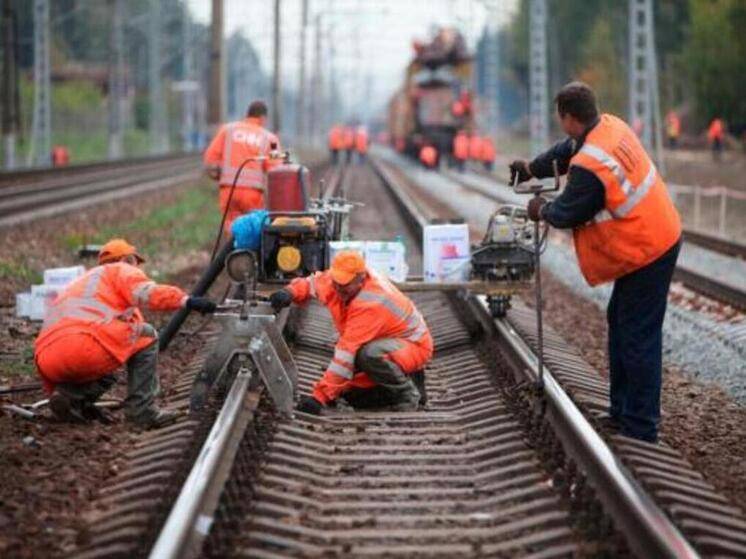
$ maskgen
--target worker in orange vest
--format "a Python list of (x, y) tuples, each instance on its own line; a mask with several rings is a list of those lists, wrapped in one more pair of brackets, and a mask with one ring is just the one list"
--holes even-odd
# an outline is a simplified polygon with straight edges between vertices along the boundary
[(328, 136), (328, 145), (331, 157), (332, 164), (336, 165), (339, 161), (339, 154), (344, 148), (344, 131), (342, 126), (338, 125), (334, 125), (330, 130)]
[(156, 284), (138, 267), (144, 260), (132, 245), (121, 239), (112, 239), (101, 248), (98, 258), (99, 264), (74, 281), (57, 296), (47, 310), (42, 329), (35, 342), (35, 362), (45, 390), (51, 394), (49, 405), (55, 417), (63, 421), (82, 422), (91, 419), (105, 419), (93, 404), (116, 383), (115, 370), (126, 363), (128, 391), (124, 404), (126, 418), (137, 427), (147, 429), (160, 427), (176, 421), (177, 412), (158, 409), (153, 402), (160, 388), (156, 370), (158, 350), (156, 330), (144, 321), (140, 308), (158, 311), (173, 311), (183, 307), (205, 313), (215, 311), (215, 303), (202, 297), (190, 297), (178, 287)]
[(60, 145), (56, 145), (52, 147), (51, 154), (51, 159), (53, 167), (65, 166), (69, 164), (70, 159), (68, 150), (66, 146)]
[(723, 121), (719, 118), (714, 118), (711, 122), (708, 129), (707, 136), (712, 148), (713, 158), (716, 162), (720, 160), (724, 145), (725, 129)]
[(421, 148), (419, 156), (421, 163), (428, 169), (435, 169), (438, 165), (438, 151), (433, 145), (427, 144)]
[(343, 129), (343, 148), (346, 152), (346, 162), (351, 164), (352, 160), (355, 147), (355, 133), (354, 129), (350, 126), (344, 126)]
[(478, 163), (481, 159), (482, 139), (480, 135), (475, 132), (474, 132), (469, 139), (469, 159)]
[[(267, 105), (262, 101), (254, 101), (249, 105), (245, 119), (222, 126), (206, 150), (203, 159), (209, 176), (220, 183), (219, 202), (221, 210), (226, 216), (224, 229), (228, 234), (232, 222), (238, 217), (251, 211), (265, 208), (264, 193), (266, 186), (266, 174), (272, 168), (280, 164), (280, 143), (278, 137), (264, 128), (267, 115)], [(244, 163), (243, 168), (236, 180), (236, 174)], [(235, 180), (236, 188), (231, 188)]]
[(414, 411), (424, 402), (424, 368), (433, 355), (433, 341), (426, 323), (414, 304), (387, 279), (366, 267), (363, 257), (357, 251), (341, 251), (334, 258), (329, 270), (293, 280), (287, 287), (271, 295), (270, 300), (276, 311), (293, 303), (302, 304), (313, 298), (328, 307), (339, 335), (331, 361), (322, 377), (313, 387), (312, 395), (301, 398), (297, 410), (318, 415), (324, 406), (328, 406), (342, 396), (353, 406), (365, 407), (380, 397), (399, 411)]
[(681, 126), (680, 118), (675, 110), (670, 110), (666, 117), (666, 128), (668, 141), (670, 149), (674, 149), (677, 147), (680, 134)]
[(366, 157), (368, 148), (368, 134), (367, 129), (363, 126), (359, 126), (355, 132), (355, 138), (354, 143), (359, 163), (363, 163)]
[(536, 196), (529, 202), (528, 211), (530, 219), (537, 221), (541, 219), (558, 228), (573, 228), (575, 249), (582, 273), (591, 286), (613, 281), (614, 285), (607, 312), (610, 368), (610, 408), (606, 424), (625, 435), (651, 442), (657, 441), (660, 406), (662, 362), (662, 328), (669, 288), (681, 243), (680, 217), (669, 196), (666, 185), (634, 131), (621, 119), (609, 114), (599, 114), (593, 89), (581, 82), (573, 82), (563, 87), (556, 97), (557, 111), (561, 126), (569, 137), (529, 162), (517, 160), (511, 164), (511, 180), (517, 177), (521, 181), (552, 176), (555, 160), (560, 173), (568, 173), (567, 185), (552, 203)]
[(492, 172), (496, 155), (496, 151), (493, 140), (490, 136), (483, 136), (481, 143), (480, 159), (484, 166), (485, 170)]
[(465, 165), (469, 155), (469, 138), (464, 130), (459, 130), (455, 136), (453, 142), (453, 154), (455, 163), (459, 171), (463, 172), (465, 169)]

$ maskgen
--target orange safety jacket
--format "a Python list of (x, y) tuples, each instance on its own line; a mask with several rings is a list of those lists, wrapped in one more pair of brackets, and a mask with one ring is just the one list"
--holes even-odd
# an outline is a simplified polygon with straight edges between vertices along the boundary
[(46, 350), (76, 352), (75, 347), (53, 345), (55, 341), (66, 335), (83, 333), (91, 336), (122, 365), (135, 353), (152, 343), (152, 337), (142, 335), (143, 317), (138, 307), (167, 311), (180, 309), (188, 295), (176, 286), (155, 284), (139, 267), (120, 262), (96, 266), (74, 281), (52, 302), (47, 310), (42, 329), (35, 342), (35, 357), (38, 364), (38, 356)]
[[(230, 187), (233, 183), (237, 170), (246, 159), (260, 157), (268, 157), (274, 143), (276, 150), (280, 150), (280, 143), (276, 135), (263, 128), (260, 124), (260, 119), (253, 117), (249, 117), (239, 121), (233, 122), (222, 126), (204, 153), (204, 165), (209, 166), (220, 166), (219, 185)], [(281, 160), (264, 160), (250, 161), (244, 166), (236, 183), (236, 187), (242, 187), (258, 189), (263, 191), (266, 187), (266, 172), (279, 164)]]
[(589, 223), (574, 229), (574, 243), (581, 270), (589, 284), (593, 286), (616, 279), (645, 266), (660, 257), (677, 242), (681, 234), (680, 217), (669, 196), (665, 183), (634, 132), (624, 121), (612, 115), (602, 114), (599, 123), (588, 134), (583, 145), (570, 161), (570, 165), (582, 167), (596, 175), (605, 188), (605, 207)]
[[(400, 339), (415, 345), (424, 352), (426, 361), (432, 357), (433, 342), (428, 326), (412, 301), (399, 291), (389, 280), (369, 269), (361, 291), (346, 305), (336, 292), (330, 271), (318, 272), (306, 278), (295, 278), (286, 288), (291, 294), (295, 303), (301, 304), (314, 297), (328, 308), (339, 335), (334, 354), (321, 382), (330, 376), (336, 380), (336, 387), (352, 379), (356, 372), (354, 363), (357, 351), (365, 344), (374, 340), (386, 338)], [(328, 396), (331, 391), (314, 389), (314, 396), (325, 404), (330, 400)]]
[(495, 147), (492, 138), (485, 136), (482, 140), (480, 159), (483, 162), (490, 163), (495, 161), (496, 153)]
[(676, 113), (671, 112), (667, 116), (667, 133), (669, 137), (673, 137), (675, 138), (679, 136), (681, 127), (680, 119)]
[(482, 138), (477, 135), (473, 135), (469, 140), (469, 159), (479, 161), (481, 157)]
[(342, 132), (343, 142), (343, 149), (348, 150), (353, 150), (355, 146), (355, 132), (349, 127), (344, 127)]
[(328, 145), (330, 150), (340, 150), (344, 149), (344, 142), (343, 131), (342, 127), (338, 126), (333, 126), (330, 130), (328, 136)]
[(459, 133), (454, 137), (453, 146), (453, 153), (455, 158), (464, 161), (468, 159), (469, 153), (469, 140), (468, 136), (464, 133)]
[(724, 136), (724, 128), (722, 120), (716, 117), (711, 123), (708, 129), (708, 133), (707, 134), (709, 141), (722, 140)]
[(437, 151), (435, 147), (431, 146), (423, 146), (420, 151), (420, 160), (425, 166), (430, 167), (434, 167), (437, 162)]
[(367, 131), (363, 130), (357, 130), (355, 134), (355, 141), (354, 139), (355, 146), (355, 150), (359, 153), (366, 154), (368, 149), (368, 135)]

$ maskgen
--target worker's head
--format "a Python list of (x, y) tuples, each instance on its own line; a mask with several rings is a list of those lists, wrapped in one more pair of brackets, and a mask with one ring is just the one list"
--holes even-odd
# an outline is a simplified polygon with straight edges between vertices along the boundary
[(571, 137), (579, 137), (595, 122), (599, 115), (595, 94), (591, 87), (581, 81), (573, 81), (562, 87), (555, 97), (559, 121), (564, 132)]
[(112, 239), (102, 246), (99, 252), (98, 259), (99, 264), (105, 264), (117, 262), (124, 262), (133, 265), (138, 265), (146, 260), (138, 254), (135, 247), (123, 239)]
[(344, 302), (348, 302), (358, 294), (367, 275), (367, 271), (363, 257), (359, 252), (352, 250), (343, 250), (336, 255), (332, 261), (330, 271), (335, 290)]
[(268, 113), (268, 109), (266, 103), (261, 100), (254, 100), (249, 106), (247, 110), (247, 117), (260, 119), (263, 123), (265, 121)]

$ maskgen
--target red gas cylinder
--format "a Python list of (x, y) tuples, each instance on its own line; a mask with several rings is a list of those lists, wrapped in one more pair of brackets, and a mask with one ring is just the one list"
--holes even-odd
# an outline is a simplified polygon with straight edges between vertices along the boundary
[(269, 170), (267, 180), (267, 210), (273, 212), (308, 211), (308, 190), (310, 183), (310, 173), (306, 167), (296, 164), (283, 164)]

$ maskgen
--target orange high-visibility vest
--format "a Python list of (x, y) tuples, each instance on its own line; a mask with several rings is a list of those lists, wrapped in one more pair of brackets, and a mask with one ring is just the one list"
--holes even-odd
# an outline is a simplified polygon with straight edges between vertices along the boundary
[(480, 160), (481, 154), (481, 147), (482, 141), (481, 137), (477, 135), (473, 135), (469, 140), (469, 159), (477, 161)]
[[(220, 177), (219, 182), (221, 186), (232, 186), (237, 170), (246, 159), (269, 156), (273, 143), (278, 151), (281, 144), (276, 136), (261, 126), (258, 118), (249, 117), (240, 121), (230, 123), (223, 126), (208, 147), (204, 155), (204, 163), (209, 166), (220, 165)], [(271, 168), (277, 165), (280, 161), (272, 161), (266, 159), (257, 161), (249, 161), (243, 168), (235, 186), (264, 190), (266, 186), (266, 172)]]
[(667, 132), (669, 137), (677, 138), (680, 134), (680, 130), (681, 126), (680, 120), (677, 114), (672, 111), (667, 116)]
[(430, 167), (434, 167), (437, 162), (437, 151), (435, 147), (431, 146), (423, 146), (420, 151), (420, 160), (425, 166)]
[(391, 338), (403, 340), (416, 345), (432, 355), (433, 341), (426, 323), (412, 301), (399, 291), (389, 280), (369, 269), (361, 290), (346, 306), (336, 291), (329, 271), (318, 272), (306, 278), (299, 278), (292, 281), (286, 288), (292, 294), (294, 303), (303, 303), (312, 298), (316, 298), (329, 309), (339, 336), (332, 359), (326, 371), (345, 379), (352, 379), (355, 372), (354, 362), (356, 353), (363, 345), (376, 339)]
[(76, 347), (54, 345), (55, 341), (68, 334), (84, 333), (90, 335), (122, 364), (132, 355), (152, 343), (154, 338), (142, 335), (141, 329), (144, 322), (139, 307), (155, 310), (176, 310), (182, 306), (186, 293), (177, 287), (156, 284), (139, 268), (123, 262), (118, 262), (94, 267), (69, 285), (51, 304), (47, 311), (41, 331), (35, 342), (35, 354), (38, 364), (38, 356), (47, 349), (54, 351), (76, 352)]
[(716, 117), (711, 123), (708, 130), (708, 139), (711, 141), (718, 140), (722, 140), (724, 136), (724, 128), (722, 120)]
[(462, 132), (458, 132), (454, 138), (453, 145), (453, 153), (455, 158), (464, 161), (468, 159), (469, 153), (469, 139), (467, 135)]
[(358, 129), (355, 134), (355, 150), (359, 153), (363, 154), (367, 153), (368, 147), (368, 134), (366, 130), (362, 129)]
[(329, 149), (334, 150), (339, 150), (344, 149), (344, 136), (342, 127), (338, 126), (334, 126), (329, 130), (328, 141)]
[(480, 159), (483, 162), (489, 163), (494, 162), (496, 156), (496, 152), (495, 148), (494, 143), (491, 137), (485, 136), (482, 140)]
[(344, 127), (342, 134), (343, 140), (343, 149), (350, 150), (354, 149), (355, 139), (355, 134), (352, 128), (348, 127)]
[(669, 196), (666, 185), (632, 129), (620, 119), (612, 115), (604, 114), (597, 125), (589, 132), (582, 147), (570, 161), (570, 165), (582, 167), (596, 175), (605, 188), (605, 207), (589, 223), (574, 229), (574, 243), (581, 270), (589, 284), (593, 286), (616, 279), (643, 267), (660, 257), (677, 242), (681, 234), (680, 217)]

